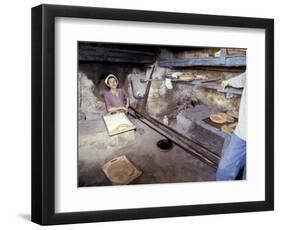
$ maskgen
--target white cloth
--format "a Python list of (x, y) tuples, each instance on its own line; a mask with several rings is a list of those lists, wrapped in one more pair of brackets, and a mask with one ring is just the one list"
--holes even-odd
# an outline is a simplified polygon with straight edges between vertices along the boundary
[(243, 73), (235, 77), (228, 80), (228, 85), (229, 85), (236, 88), (244, 88), (242, 94), (240, 104), (239, 114), (239, 118), (238, 123), (234, 132), (237, 136), (246, 141), (247, 141), (247, 91), (246, 76), (246, 72)]

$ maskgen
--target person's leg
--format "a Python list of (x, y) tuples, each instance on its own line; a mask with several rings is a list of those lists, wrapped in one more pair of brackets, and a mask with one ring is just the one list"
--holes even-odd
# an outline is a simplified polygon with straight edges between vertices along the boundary
[(216, 180), (235, 180), (236, 177), (239, 172), (240, 169), (245, 165), (246, 161), (246, 141), (243, 140), (234, 134), (233, 134), (229, 145), (223, 155), (218, 167), (216, 175)]
[(244, 167), (242, 179), (245, 180), (246, 178), (246, 163), (245, 161), (245, 166)]

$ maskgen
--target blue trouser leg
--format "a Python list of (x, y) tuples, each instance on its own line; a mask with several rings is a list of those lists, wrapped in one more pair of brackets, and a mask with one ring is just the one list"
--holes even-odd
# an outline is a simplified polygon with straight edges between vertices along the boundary
[(245, 163), (245, 167), (244, 167), (242, 179), (245, 180), (246, 178), (246, 165)]
[(236, 177), (239, 172), (243, 166), (245, 166), (243, 175), (243, 179), (245, 179), (246, 175), (246, 141), (245, 141), (234, 134), (233, 134), (229, 145), (223, 155), (218, 167), (216, 175), (216, 180), (235, 180)]

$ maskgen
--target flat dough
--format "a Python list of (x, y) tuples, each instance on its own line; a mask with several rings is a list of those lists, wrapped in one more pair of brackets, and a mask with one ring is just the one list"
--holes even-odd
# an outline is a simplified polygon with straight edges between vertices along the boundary
[(226, 122), (233, 123), (235, 121), (233, 117), (225, 113), (219, 113), (219, 115), (223, 117), (226, 121)]
[(232, 111), (227, 111), (227, 113), (226, 114), (233, 117), (234, 118), (238, 119), (239, 115), (239, 112), (234, 110)]
[(227, 122), (229, 123), (233, 123), (235, 121), (233, 117), (229, 115), (228, 115), (225, 113), (219, 113), (217, 114), (212, 114), (210, 117), (211, 121), (216, 122), (214, 123), (222, 124)]
[(222, 124), (226, 122), (226, 119), (222, 116), (219, 114), (212, 114), (210, 117), (211, 121), (213, 121), (215, 123)]
[(190, 81), (195, 79), (195, 76), (190, 74), (183, 74), (181, 75), (180, 75), (179, 79), (182, 80), (189, 80)]
[(231, 127), (227, 125), (223, 125), (221, 128), (222, 131), (226, 133), (231, 135), (233, 133), (234, 129)]

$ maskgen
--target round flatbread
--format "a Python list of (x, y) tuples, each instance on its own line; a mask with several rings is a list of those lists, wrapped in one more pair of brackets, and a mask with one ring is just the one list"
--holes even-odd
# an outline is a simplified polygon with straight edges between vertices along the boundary
[(180, 75), (180, 78), (178, 79), (183, 80), (190, 81), (195, 79), (195, 76), (190, 74), (184, 74)]
[(220, 114), (212, 114), (210, 117), (211, 121), (215, 123), (222, 124), (226, 122), (226, 119)]
[(222, 131), (226, 133), (231, 135), (233, 133), (234, 129), (233, 128), (228, 126), (229, 125), (223, 125), (221, 128)]
[(233, 117), (225, 113), (219, 113), (218, 115), (222, 116), (226, 121), (227, 122), (229, 123), (233, 123), (235, 121)]
[(226, 114), (234, 118), (238, 119), (239, 115), (239, 112), (234, 110), (232, 111), (227, 111)]

